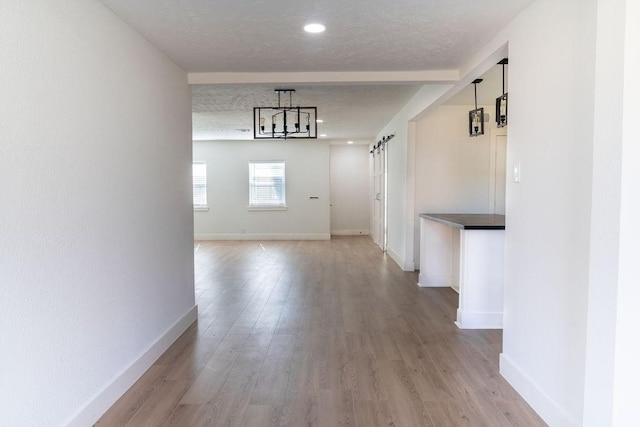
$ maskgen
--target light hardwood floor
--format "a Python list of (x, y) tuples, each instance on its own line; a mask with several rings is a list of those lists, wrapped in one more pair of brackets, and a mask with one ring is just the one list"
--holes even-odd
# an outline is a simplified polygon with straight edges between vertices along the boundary
[(498, 373), (498, 358), (503, 334), (498, 330), (459, 330), (454, 324), (458, 296), (451, 288), (417, 288), (417, 274), (404, 272), (390, 259), (382, 254), (368, 237), (337, 237), (330, 241), (268, 242), (196, 242), (196, 300), (199, 306), (199, 318), (99, 421), (98, 426), (324, 426), (542, 426), (546, 425)]

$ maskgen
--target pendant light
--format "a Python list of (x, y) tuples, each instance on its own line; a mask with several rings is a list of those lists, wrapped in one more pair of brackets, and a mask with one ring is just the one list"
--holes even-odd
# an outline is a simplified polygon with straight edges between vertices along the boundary
[(475, 79), (472, 83), (474, 86), (474, 110), (469, 111), (469, 137), (476, 137), (484, 134), (484, 109), (477, 106), (477, 84), (481, 83), (484, 79)]
[(508, 104), (508, 95), (505, 91), (505, 67), (508, 63), (508, 58), (504, 58), (504, 59), (497, 63), (502, 66), (502, 95), (496, 99), (496, 107), (495, 112), (497, 127), (499, 128), (507, 126)]
[[(254, 107), (254, 139), (289, 139), (296, 138), (317, 139), (317, 107), (302, 107), (294, 106), (292, 99), (295, 89), (274, 89), (277, 94), (278, 106), (270, 107)], [(289, 105), (282, 105), (280, 97), (289, 95)]]

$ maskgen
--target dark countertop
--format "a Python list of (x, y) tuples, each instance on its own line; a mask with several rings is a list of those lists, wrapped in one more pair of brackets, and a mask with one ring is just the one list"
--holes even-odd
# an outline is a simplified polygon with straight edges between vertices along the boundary
[(427, 219), (449, 226), (461, 229), (472, 230), (489, 230), (494, 229), (501, 230), (505, 229), (505, 215), (487, 214), (442, 214), (420, 213), (419, 217)]

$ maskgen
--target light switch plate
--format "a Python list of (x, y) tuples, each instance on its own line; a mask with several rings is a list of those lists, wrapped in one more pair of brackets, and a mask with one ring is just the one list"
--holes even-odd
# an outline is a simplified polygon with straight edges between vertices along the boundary
[(520, 183), (521, 179), (521, 163), (519, 162), (513, 164), (513, 182), (516, 183)]

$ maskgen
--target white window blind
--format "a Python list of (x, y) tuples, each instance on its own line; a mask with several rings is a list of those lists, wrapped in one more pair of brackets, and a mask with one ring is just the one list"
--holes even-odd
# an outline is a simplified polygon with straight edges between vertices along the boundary
[(206, 162), (193, 162), (193, 203), (195, 208), (207, 206), (207, 193)]
[(285, 165), (285, 161), (249, 161), (249, 207), (286, 207)]

